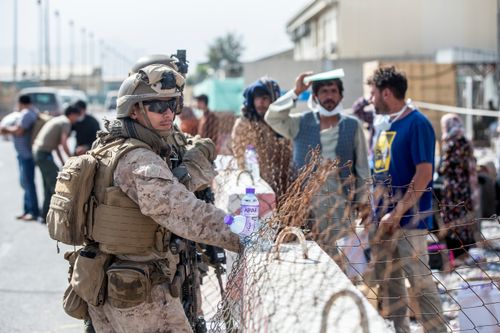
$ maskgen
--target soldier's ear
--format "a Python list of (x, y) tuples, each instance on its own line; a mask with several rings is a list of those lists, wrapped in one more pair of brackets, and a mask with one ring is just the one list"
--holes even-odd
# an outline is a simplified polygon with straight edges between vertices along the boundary
[(139, 106), (138, 103), (135, 103), (131, 108), (131, 110), (129, 116), (131, 119), (136, 120), (138, 117)]

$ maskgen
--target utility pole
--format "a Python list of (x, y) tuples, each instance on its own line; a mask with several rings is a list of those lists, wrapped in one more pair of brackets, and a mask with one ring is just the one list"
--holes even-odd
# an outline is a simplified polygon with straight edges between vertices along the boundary
[(17, 89), (17, 73), (18, 51), (18, 32), (17, 27), (18, 29), (17, 16), (18, 16), (17, 11), (17, 0), (13, 0), (14, 9), (13, 18), (14, 22), (13, 37), (13, 69), (12, 67), (13, 73), (13, 80), (14, 88)]
[(57, 72), (56, 78), (61, 79), (62, 75), (61, 66), (61, 31), (60, 18), (60, 14), (58, 10), (57, 10), (53, 13), (55, 14), (56, 22), (56, 30), (57, 28), (56, 39), (57, 59), (57, 66), (56, 64), (57, 70), (56, 74)]
[(89, 46), (90, 62), (89, 60), (90, 67), (90, 71), (92, 74), (94, 67), (94, 57), (95, 59), (94, 51), (95, 53), (94, 46), (94, 35), (91, 31), (89, 34)]
[(82, 43), (82, 57), (81, 61), (82, 69), (82, 76), (84, 89), (86, 92), (87, 86), (87, 75), (86, 71), (87, 67), (87, 58), (86, 39), (86, 29), (82, 27), (81, 31)]
[(47, 73), (47, 77), (46, 75), (47, 80), (50, 80), (51, 69), (50, 58), (50, 19), (49, 4), (49, 0), (46, 0), (45, 13), (45, 50), (46, 54), (45, 57)]
[(43, 70), (43, 51), (44, 49), (43, 45), (44, 45), (43, 39), (44, 35), (43, 30), (44, 26), (43, 21), (43, 9), (41, 0), (37, 0), (37, 3), (39, 7), (39, 59), (39, 80), (42, 80)]
[(89, 59), (90, 70), (88, 74), (87, 85), (87, 90), (89, 90), (89, 88), (93, 90), (95, 89), (95, 82), (93, 74), (94, 72), (94, 34), (91, 32), (89, 32), (89, 43), (88, 41), (89, 47)]
[(70, 33), (70, 57), (69, 62), (70, 72), (69, 74), (71, 78), (74, 74), (74, 68), (75, 62), (74, 64), (75, 54), (75, 44), (74, 25), (74, 21), (72, 20), (69, 21)]
[(99, 39), (99, 66), (104, 74), (104, 60), (105, 56), (104, 51), (105, 53), (104, 46), (104, 41), (101, 39)]

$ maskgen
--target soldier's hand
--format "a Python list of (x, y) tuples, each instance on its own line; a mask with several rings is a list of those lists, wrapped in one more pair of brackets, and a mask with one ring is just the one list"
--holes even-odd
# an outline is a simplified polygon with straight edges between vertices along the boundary
[(310, 87), (312, 83), (310, 82), (306, 84), (304, 82), (304, 78), (313, 74), (313, 72), (312, 71), (309, 71), (299, 74), (295, 81), (295, 86), (294, 93), (298, 96)]
[(217, 156), (217, 153), (215, 145), (211, 139), (207, 138), (202, 138), (198, 136), (197, 136), (192, 139), (193, 143), (193, 147), (189, 149), (186, 153), (185, 158), (189, 159), (191, 154), (196, 150), (200, 151), (210, 162), (213, 162)]

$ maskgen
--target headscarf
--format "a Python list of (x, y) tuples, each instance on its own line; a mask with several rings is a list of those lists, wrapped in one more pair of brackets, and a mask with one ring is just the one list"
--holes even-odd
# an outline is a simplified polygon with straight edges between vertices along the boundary
[(465, 131), (463, 122), (461, 118), (456, 114), (450, 113), (444, 115), (441, 119), (441, 126), (443, 130), (442, 137), (443, 140), (449, 140), (462, 137), (465, 135)]
[(253, 121), (258, 121), (263, 120), (261, 115), (255, 110), (254, 101), (255, 96), (269, 95), (272, 103), (273, 102), (280, 97), (280, 88), (277, 82), (267, 77), (264, 77), (256, 81), (246, 88), (243, 94), (245, 99), (242, 111), (243, 116)]
[[(456, 141), (462, 138), (464, 138), (470, 146), (473, 152), (473, 146), (471, 142), (465, 138), (465, 130), (462, 118), (457, 115), (458, 114), (449, 113), (444, 115), (441, 119), (441, 126), (443, 131), (442, 136), (443, 145), (447, 145), (447, 141), (448, 142)], [(477, 162), (472, 152), (472, 156), (469, 157), (467, 163), (468, 167), (469, 181), (471, 193), (470, 198), (474, 210), (477, 210), (479, 206), (479, 190), (477, 170)]]

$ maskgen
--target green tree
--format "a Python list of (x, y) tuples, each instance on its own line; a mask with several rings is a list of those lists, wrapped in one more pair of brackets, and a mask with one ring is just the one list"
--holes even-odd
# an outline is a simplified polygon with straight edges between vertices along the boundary
[(200, 82), (201, 82), (209, 76), (209, 74), (210, 68), (208, 64), (204, 63), (200, 64), (197, 64), (196, 68), (193, 74), (188, 75), (186, 84), (190, 85), (194, 85)]
[(232, 33), (228, 33), (224, 36), (218, 37), (209, 45), (208, 54), (208, 64), (212, 69), (216, 70), (220, 69), (226, 62), (229, 65), (233, 65), (240, 64), (240, 58), (244, 50), (244, 46), (242, 44), (242, 38)]
[(227, 33), (226, 35), (215, 38), (213, 42), (209, 46), (207, 54), (208, 59), (207, 63), (198, 64), (193, 74), (190, 74), (187, 79), (187, 85), (194, 85), (204, 80), (214, 72), (220, 69), (224, 69), (228, 77), (240, 76), (242, 72), (242, 66), (240, 60), (240, 58), (244, 50), (241, 37), (231, 33)]

